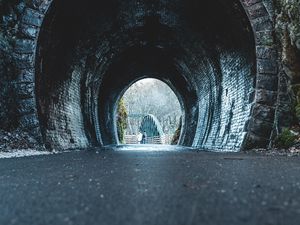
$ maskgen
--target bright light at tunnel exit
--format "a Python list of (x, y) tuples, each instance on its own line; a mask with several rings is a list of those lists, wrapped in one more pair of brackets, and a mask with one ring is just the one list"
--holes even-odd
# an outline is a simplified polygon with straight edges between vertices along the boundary
[(182, 107), (178, 98), (170, 86), (161, 80), (150, 78), (142, 79), (134, 83), (126, 90), (118, 104), (117, 117), (116, 115), (119, 144), (142, 145), (144, 144), (149, 145), (177, 145), (179, 141), (180, 137), (182, 123), (183, 113)]

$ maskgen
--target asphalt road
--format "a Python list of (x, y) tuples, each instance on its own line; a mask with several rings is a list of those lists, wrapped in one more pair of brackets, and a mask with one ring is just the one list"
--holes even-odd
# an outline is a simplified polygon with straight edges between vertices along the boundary
[(0, 159), (0, 224), (6, 225), (13, 224), (43, 225), (52, 224), (96, 224), (111, 225), (115, 224), (126, 225), (144, 224), (163, 225), (187, 225), (196, 224), (241, 225), (245, 224), (274, 225), (300, 225), (300, 157), (267, 156), (240, 154), (224, 154), (189, 151), (181, 151), (177, 148), (172, 151), (126, 151), (122, 149), (111, 151), (85, 151), (11, 159)]

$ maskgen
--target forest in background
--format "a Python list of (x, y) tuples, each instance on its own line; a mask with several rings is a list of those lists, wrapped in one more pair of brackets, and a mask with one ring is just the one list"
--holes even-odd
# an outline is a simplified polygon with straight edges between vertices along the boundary
[(124, 103), (127, 111), (128, 117), (128, 122), (126, 132), (126, 134), (137, 134), (139, 131), (139, 127), (142, 120), (145, 115), (151, 114), (155, 116), (159, 121), (162, 127), (165, 134), (174, 135), (175, 131), (178, 129), (183, 113), (180, 103), (177, 97), (171, 88), (165, 83), (159, 80), (155, 79), (143, 79), (133, 84), (125, 93), (123, 97)]

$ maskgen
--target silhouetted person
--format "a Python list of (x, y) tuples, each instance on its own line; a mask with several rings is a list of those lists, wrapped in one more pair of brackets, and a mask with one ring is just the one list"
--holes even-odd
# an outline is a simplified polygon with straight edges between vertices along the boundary
[(146, 144), (147, 134), (144, 130), (141, 143), (144, 144)]

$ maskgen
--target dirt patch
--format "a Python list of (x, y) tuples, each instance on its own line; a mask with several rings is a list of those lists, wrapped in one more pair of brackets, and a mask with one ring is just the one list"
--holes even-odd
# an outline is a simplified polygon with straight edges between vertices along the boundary
[(246, 152), (250, 154), (256, 153), (254, 154), (260, 154), (270, 156), (286, 156), (291, 157), (296, 156), (300, 156), (300, 143), (299, 146), (296, 146), (296, 145), (287, 149), (255, 149), (252, 151)]

